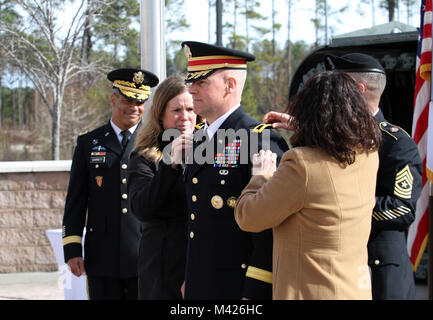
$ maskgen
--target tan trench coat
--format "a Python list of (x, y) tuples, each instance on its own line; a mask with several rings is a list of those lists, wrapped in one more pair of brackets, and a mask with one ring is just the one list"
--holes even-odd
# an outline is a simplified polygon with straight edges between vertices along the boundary
[(372, 210), (375, 203), (376, 176), (378, 168), (378, 152), (357, 155), (355, 163), (349, 166), (343, 167), (333, 158), (317, 148), (299, 147), (285, 153), (276, 172), (269, 180), (261, 175), (253, 176), (239, 198), (236, 206), (235, 217), (238, 224), (244, 231), (257, 232), (272, 227), (274, 236), (273, 255), (273, 299), (371, 299), (371, 283), (367, 260), (367, 242), (370, 234)]

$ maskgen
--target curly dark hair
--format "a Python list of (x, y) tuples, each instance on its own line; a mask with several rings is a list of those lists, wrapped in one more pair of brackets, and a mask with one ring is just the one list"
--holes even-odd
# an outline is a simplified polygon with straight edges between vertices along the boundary
[(354, 164), (356, 153), (376, 151), (380, 145), (382, 136), (379, 127), (354, 79), (345, 73), (336, 71), (319, 73), (310, 78), (299, 93), (292, 98), (287, 108), (287, 113), (294, 117), (291, 123), (294, 131), (291, 141), (293, 146), (300, 146), (319, 147), (343, 164)]

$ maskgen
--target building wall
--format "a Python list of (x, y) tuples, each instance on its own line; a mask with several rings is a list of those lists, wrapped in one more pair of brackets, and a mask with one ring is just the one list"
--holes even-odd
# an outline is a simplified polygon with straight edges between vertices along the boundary
[(33, 162), (0, 162), (0, 273), (54, 271), (58, 270), (55, 256), (45, 232), (48, 229), (61, 229), (65, 198), (69, 179), (70, 161), (37, 161)]

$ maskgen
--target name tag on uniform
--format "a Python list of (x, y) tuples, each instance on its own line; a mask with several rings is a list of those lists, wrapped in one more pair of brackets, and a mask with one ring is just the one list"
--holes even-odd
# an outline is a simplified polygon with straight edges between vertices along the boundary
[(93, 164), (98, 164), (105, 163), (106, 159), (105, 156), (95, 156), (90, 158), (90, 163)]

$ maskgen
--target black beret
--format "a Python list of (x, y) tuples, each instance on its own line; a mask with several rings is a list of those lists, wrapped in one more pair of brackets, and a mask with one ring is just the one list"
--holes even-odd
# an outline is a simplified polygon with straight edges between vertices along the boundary
[(332, 55), (325, 55), (325, 66), (327, 71), (337, 70), (347, 72), (372, 72), (381, 73), (385, 74), (385, 71), (379, 61), (372, 57), (368, 55), (360, 53), (351, 53), (339, 57)]
[(207, 77), (214, 73), (216, 70), (223, 69), (246, 69), (248, 61), (255, 61), (255, 56), (249, 53), (237, 50), (195, 41), (186, 41), (181, 44), (185, 52), (185, 54), (188, 60), (188, 73), (185, 82), (193, 82)]
[(147, 100), (151, 93), (150, 88), (158, 85), (159, 81), (158, 77), (154, 74), (148, 71), (142, 69), (132, 68), (121, 68), (112, 71), (108, 73), (107, 78), (113, 83), (113, 87), (118, 88), (121, 94), (127, 98), (142, 102)]

